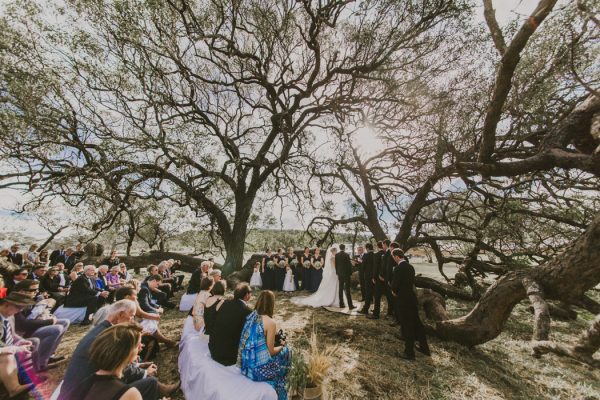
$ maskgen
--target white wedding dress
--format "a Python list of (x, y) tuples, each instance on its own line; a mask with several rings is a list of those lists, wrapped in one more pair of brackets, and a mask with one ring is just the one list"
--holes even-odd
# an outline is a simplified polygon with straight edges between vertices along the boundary
[(334, 255), (331, 249), (339, 250), (336, 244), (334, 245), (327, 250), (325, 258), (325, 263), (323, 269), (323, 274), (321, 283), (317, 291), (313, 295), (302, 297), (294, 297), (289, 300), (296, 305), (315, 307), (339, 306), (338, 291), (338, 278), (336, 273)]

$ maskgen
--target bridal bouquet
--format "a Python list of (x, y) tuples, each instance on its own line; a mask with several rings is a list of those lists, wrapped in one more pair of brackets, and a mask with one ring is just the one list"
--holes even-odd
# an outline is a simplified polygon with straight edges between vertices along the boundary
[(303, 264), (304, 268), (308, 268), (306, 269), (310, 268), (311, 263), (309, 263), (311, 262), (307, 260), (306, 262), (305, 260)]
[(284, 260), (280, 260), (278, 264), (278, 267), (281, 268), (285, 268), (285, 264), (286, 264)]
[(266, 265), (268, 269), (273, 269), (274, 267), (274, 262), (271, 260), (269, 260)]
[(315, 269), (319, 270), (320, 269), (322, 268), (322, 263), (320, 261), (316, 261), (314, 264)]

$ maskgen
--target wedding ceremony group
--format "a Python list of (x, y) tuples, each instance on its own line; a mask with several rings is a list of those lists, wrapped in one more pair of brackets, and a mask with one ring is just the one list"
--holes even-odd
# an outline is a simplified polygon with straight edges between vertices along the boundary
[(0, 366), (0, 399), (79, 400), (147, 399), (194, 400), (265, 399), (486, 399), (600, 399), (600, 3), (594, 0), (5, 0), (0, 1)]

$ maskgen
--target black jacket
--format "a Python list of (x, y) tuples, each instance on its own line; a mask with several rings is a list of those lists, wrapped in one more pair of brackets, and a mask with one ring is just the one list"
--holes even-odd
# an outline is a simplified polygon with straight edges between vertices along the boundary
[(413, 305), (417, 304), (417, 299), (415, 289), (415, 271), (413, 266), (406, 260), (402, 260), (394, 269), (392, 279), (391, 288), (393, 293), (397, 295), (401, 305)]
[(200, 292), (200, 285), (202, 277), (202, 271), (200, 267), (197, 267), (193, 272), (190, 279), (186, 293), (187, 294), (196, 294)]
[(40, 280), (40, 291), (45, 292), (57, 292), (59, 291), (60, 283), (60, 278), (57, 274), (54, 278), (51, 277), (49, 273), (45, 274)]
[(363, 271), (365, 279), (371, 280), (374, 276), (374, 274), (376, 254), (371, 251), (369, 251), (362, 255), (362, 267), (361, 267)]
[(351, 262), (350, 257), (345, 251), (339, 251), (335, 256), (336, 274), (341, 277), (349, 277), (352, 273), (352, 266)]
[(9, 253), (7, 257), (7, 260), (19, 266), (22, 266), (23, 264), (23, 256), (21, 253), (17, 253), (13, 254), (14, 253)]
[(38, 329), (45, 326), (53, 325), (53, 319), (27, 319), (27, 317), (31, 312), (33, 306), (28, 306), (20, 312), (14, 315), (15, 323), (15, 331), (23, 337), (28, 338)]
[(235, 364), (237, 360), (239, 342), (246, 317), (251, 313), (251, 309), (241, 300), (226, 300), (217, 312), (209, 340), (209, 348), (212, 359), (226, 366)]
[(146, 284), (142, 284), (142, 285), (138, 294), (138, 302), (142, 310), (149, 313), (158, 313), (157, 306), (152, 302), (152, 298), (150, 290)]
[(49, 264), (50, 266), (54, 266), (55, 264), (59, 262), (63, 262), (64, 261), (59, 261), (59, 257), (62, 257), (64, 254), (64, 250), (56, 249), (51, 252), (49, 258), (50, 263)]
[[(65, 307), (82, 307), (86, 305), (90, 297), (95, 297), (99, 291), (95, 287), (95, 282), (92, 283), (85, 274), (81, 274), (73, 283), (67, 296), (65, 300)], [(95, 280), (95, 276), (90, 279)]]
[(383, 261), (383, 256), (386, 252), (382, 250), (380, 250), (376, 253), (374, 253), (374, 260), (373, 275), (376, 280), (378, 280), (380, 276), (384, 278), (384, 274), (382, 269)]

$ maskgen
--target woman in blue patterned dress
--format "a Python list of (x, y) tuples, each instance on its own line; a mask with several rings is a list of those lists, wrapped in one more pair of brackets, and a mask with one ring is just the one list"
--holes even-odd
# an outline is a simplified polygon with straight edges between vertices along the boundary
[(275, 344), (276, 324), (272, 318), (274, 311), (275, 296), (272, 291), (266, 290), (259, 295), (253, 312), (247, 316), (240, 340), (237, 364), (241, 369), (243, 374), (254, 381), (267, 382), (277, 391), (278, 400), (287, 400), (286, 378), (291, 362), (291, 352), (284, 341)]

